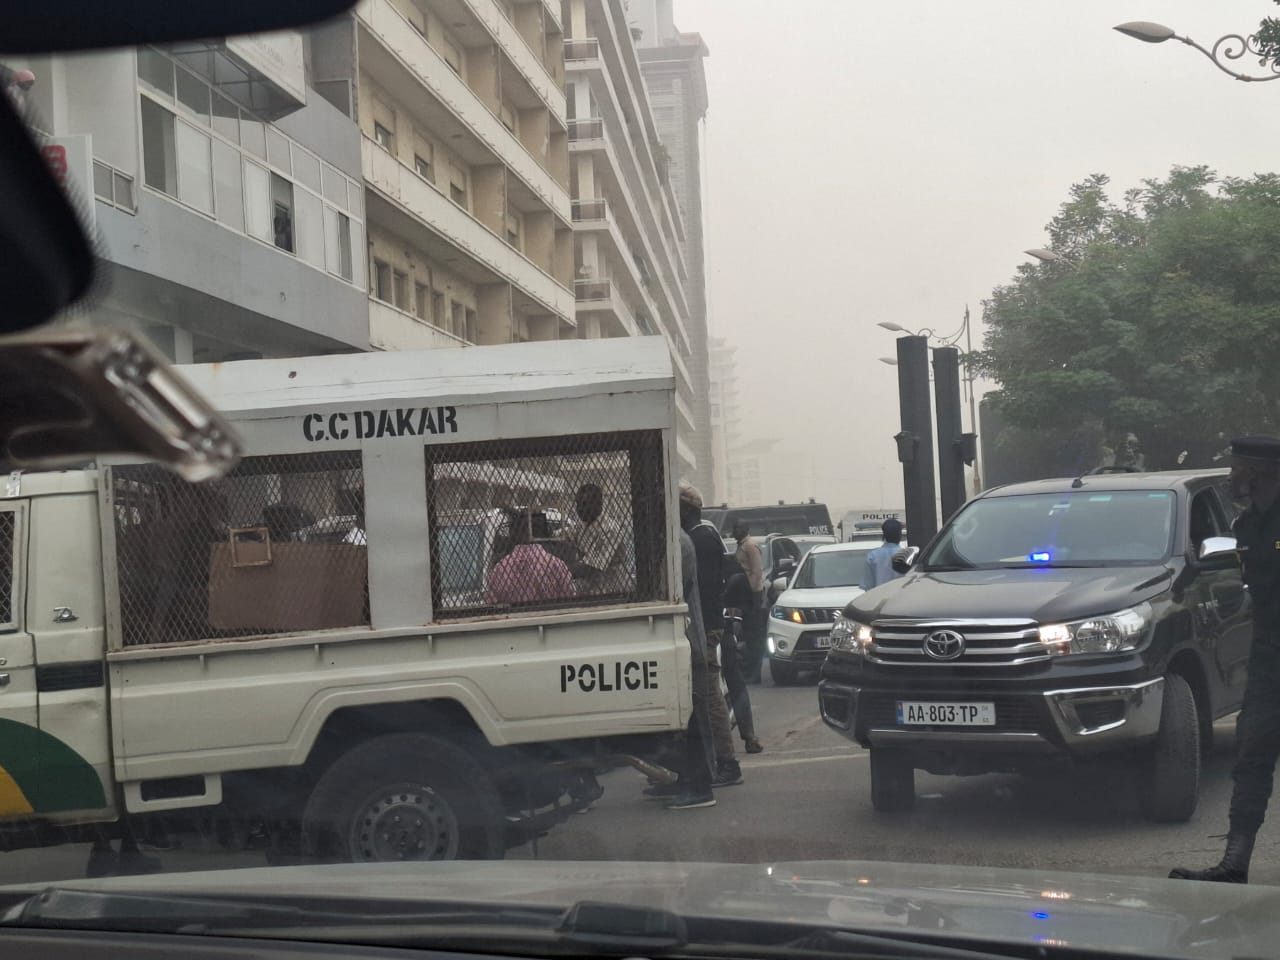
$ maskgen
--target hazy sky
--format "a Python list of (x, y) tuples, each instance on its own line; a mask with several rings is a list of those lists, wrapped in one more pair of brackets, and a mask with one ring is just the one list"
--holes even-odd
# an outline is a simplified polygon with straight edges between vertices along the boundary
[(894, 335), (875, 326), (880, 320), (950, 332), (960, 325), (966, 302), (978, 323), (983, 299), (1028, 259), (1021, 251), (1048, 243), (1043, 229), (1074, 182), (1095, 171), (1111, 175), (1116, 197), (1143, 178), (1164, 176), (1172, 165), (1208, 164), (1221, 173), (1244, 176), (1280, 167), (1280, 83), (1242, 84), (1217, 71), (1205, 57), (1175, 41), (1149, 46), (1110, 29), (1130, 19), (1159, 21), (1207, 45), (1224, 33), (1250, 30), (1278, 8), (1266, 0), (692, 0), (674, 0), (678, 28), (701, 33), (708, 45), (708, 264), (712, 330), (736, 343), (748, 431), (780, 439), (765, 497), (818, 497), (837, 507), (901, 500), (901, 476), (891, 437), (899, 429), (895, 372), (876, 358), (894, 355)]

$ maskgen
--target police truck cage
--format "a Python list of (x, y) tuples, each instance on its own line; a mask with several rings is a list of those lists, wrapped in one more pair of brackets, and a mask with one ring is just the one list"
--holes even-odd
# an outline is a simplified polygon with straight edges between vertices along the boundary
[(679, 601), (677, 518), (665, 505), (674, 502), (675, 417), (671, 363), (664, 340), (655, 338), (539, 343), (417, 352), (379, 353), (187, 366), (181, 372), (237, 426), (247, 451), (239, 468), (222, 481), (194, 487), (149, 464), (116, 463), (102, 492), (119, 562), (107, 585), (118, 613), (116, 648), (263, 637), (312, 631), (395, 630), (462, 621), (570, 614), (603, 607), (668, 606)]

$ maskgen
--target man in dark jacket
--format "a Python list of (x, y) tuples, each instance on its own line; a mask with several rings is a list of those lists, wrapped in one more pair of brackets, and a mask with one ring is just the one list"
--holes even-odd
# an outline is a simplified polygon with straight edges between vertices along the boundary
[(1174, 868), (1170, 878), (1246, 884), (1256, 834), (1262, 825), (1272, 790), (1274, 772), (1280, 753), (1280, 438), (1246, 437), (1231, 441), (1232, 465), (1229, 481), (1233, 498), (1248, 502), (1248, 507), (1236, 520), (1234, 530), (1245, 583), (1253, 604), (1253, 636), (1243, 703), (1236, 724), (1236, 753), (1226, 849), (1220, 863), (1204, 869)]

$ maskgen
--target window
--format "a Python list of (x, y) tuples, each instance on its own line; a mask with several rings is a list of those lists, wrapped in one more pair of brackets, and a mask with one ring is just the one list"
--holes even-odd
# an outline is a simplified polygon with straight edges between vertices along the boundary
[(210, 90), (203, 80), (180, 68), (176, 72), (177, 103), (206, 124), (210, 122)]
[(339, 207), (345, 209), (347, 208), (347, 186), (345, 177), (338, 171), (327, 164), (323, 164), (323, 191), (327, 200)]
[(440, 37), (440, 53), (450, 68), (461, 77), (463, 68), (463, 59), (461, 49), (448, 35)]
[(233, 102), (224, 96), (215, 92), (212, 96), (212, 126), (215, 131), (225, 138), (236, 144), (240, 143), (240, 129), (239, 110)]
[(374, 138), (378, 145), (389, 152), (394, 152), (394, 139), (392, 131), (381, 123), (375, 122), (374, 127)]
[(465, 306), (460, 302), (454, 301), (451, 304), (451, 317), (450, 332), (465, 339), (466, 318), (465, 319), (466, 310)]
[(517, 124), (515, 110), (505, 101), (501, 101), (499, 108), (499, 118), (503, 125), (513, 134), (517, 134)]
[(244, 189), (247, 232), (252, 236), (269, 243), (273, 242), (273, 234), (271, 220), (271, 194), (270, 175), (268, 171), (255, 163), (244, 162)]
[(245, 231), (242, 165), (240, 153), (224, 142), (213, 141), (213, 170), (215, 213), (219, 221), (239, 231)]
[(414, 159), (414, 167), (417, 174), (423, 178), (430, 182), (434, 182), (433, 174), (430, 162), (420, 154), (415, 154)]
[(267, 153), (269, 163), (287, 174), (292, 174), (289, 140), (274, 127), (269, 124), (266, 128)]
[(241, 143), (249, 151), (261, 159), (266, 159), (265, 125), (261, 122), (245, 113), (241, 113), (240, 125)]
[(387, 303), (392, 302), (391, 281), (391, 269), (389, 264), (375, 258), (374, 263), (374, 297)]
[(329, 207), (324, 207), (325, 227), (326, 265), (328, 271), (349, 281), (353, 279), (353, 270), (351, 224), (349, 217)]
[(293, 186), (291, 182), (273, 173), (271, 177), (271, 212), (272, 236), (275, 246), (290, 252), (294, 252), (294, 213)]
[(297, 181), (318, 194), (321, 193), (321, 169), (320, 162), (316, 157), (294, 144), (292, 150), (293, 174)]
[(112, 201), (112, 171), (110, 167), (94, 159), (93, 164), (93, 179), (95, 196), (108, 201)]
[(450, 190), (450, 195), (453, 202), (463, 208), (467, 209), (467, 196), (465, 187), (460, 186), (456, 183), (451, 183)]
[(119, 206), (132, 211), (137, 209), (134, 198), (134, 178), (118, 171), (113, 171), (114, 202)]
[(323, 203), (319, 197), (304, 190), (294, 190), (294, 200), (296, 207), (296, 235), (298, 256), (306, 262), (320, 269), (326, 269), (326, 262), (323, 214)]
[(477, 338), (477, 311), (467, 307), (464, 312), (464, 327), (462, 335), (468, 342), (475, 342)]
[(506, 212), (506, 238), (509, 245), (518, 250), (522, 250), (522, 223), (519, 213), (509, 206)]
[(140, 48), (137, 53), (137, 72), (140, 81), (146, 86), (170, 101), (174, 100), (174, 63), (152, 48)]
[(448, 322), (445, 312), (445, 299), (444, 294), (439, 291), (433, 289), (431, 292), (431, 322), (447, 330)]
[(213, 193), (210, 137), (180, 119), (176, 124), (176, 142), (178, 162), (178, 196), (180, 200), (208, 214), (213, 214)]
[(174, 142), (173, 114), (146, 97), (141, 97), (141, 120), (143, 143), (144, 182), (149, 186), (172, 196), (177, 196), (176, 148)]
[(392, 292), (394, 305), (401, 310), (408, 311), (410, 307), (408, 300), (408, 279), (406, 274), (400, 271), (396, 270), (393, 274)]
[(415, 282), (415, 298), (414, 302), (416, 314), (421, 321), (430, 322), (428, 295), (428, 288), (426, 284), (419, 282)]

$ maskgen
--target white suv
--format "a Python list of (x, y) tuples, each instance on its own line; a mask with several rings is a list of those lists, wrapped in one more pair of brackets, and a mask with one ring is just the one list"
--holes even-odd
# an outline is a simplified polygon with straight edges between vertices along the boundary
[(786, 685), (794, 682), (801, 671), (816, 671), (821, 667), (830, 645), (830, 634), (836, 615), (853, 599), (863, 592), (860, 583), (865, 569), (867, 552), (880, 545), (879, 541), (820, 544), (808, 551), (770, 612), (767, 642), (771, 674), (775, 684)]

